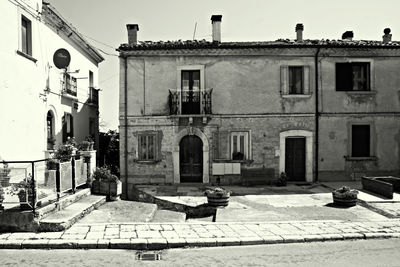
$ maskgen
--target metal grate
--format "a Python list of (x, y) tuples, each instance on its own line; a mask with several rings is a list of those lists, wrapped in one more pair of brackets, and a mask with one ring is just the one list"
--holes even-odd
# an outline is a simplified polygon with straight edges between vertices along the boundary
[(161, 252), (157, 252), (151, 251), (150, 252), (146, 251), (147, 252), (142, 251), (138, 251), (136, 254), (136, 258), (137, 260), (148, 261), (152, 261), (161, 260)]

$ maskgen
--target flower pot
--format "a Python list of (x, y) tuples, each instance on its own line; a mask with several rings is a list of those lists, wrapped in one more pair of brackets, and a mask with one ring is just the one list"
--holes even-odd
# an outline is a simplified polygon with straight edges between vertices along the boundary
[(340, 197), (332, 193), (333, 197), (333, 202), (338, 205), (348, 207), (356, 206), (358, 197)]
[(122, 194), (122, 183), (121, 181), (115, 182), (106, 182), (95, 180), (94, 180), (92, 184), (92, 193), (95, 194), (105, 195), (109, 196), (111, 200), (114, 198), (116, 199), (118, 196)]
[(229, 202), (230, 194), (230, 192), (226, 192), (222, 193), (218, 192), (210, 192), (205, 195), (207, 195), (208, 205), (214, 207), (221, 207), (228, 206)]
[(21, 191), (18, 193), (18, 197), (20, 202), (20, 210), (30, 210), (32, 208), (31, 205), (33, 202), (33, 196), (31, 195), (28, 196), (28, 201), (27, 203), (26, 197), (27, 195), (25, 191)]

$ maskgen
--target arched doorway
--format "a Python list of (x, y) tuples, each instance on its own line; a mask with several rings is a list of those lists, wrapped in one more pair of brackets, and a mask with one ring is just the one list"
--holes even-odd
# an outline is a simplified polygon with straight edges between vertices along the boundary
[(182, 138), (179, 145), (179, 150), (180, 160), (179, 158), (180, 166), (180, 183), (203, 183), (203, 142), (198, 136), (194, 135), (189, 135)]

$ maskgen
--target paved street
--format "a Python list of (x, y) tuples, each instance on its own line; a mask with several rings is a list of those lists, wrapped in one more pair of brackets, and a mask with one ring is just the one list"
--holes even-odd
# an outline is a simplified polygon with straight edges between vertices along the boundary
[(0, 250), (0, 266), (7, 266), (125, 266), (399, 266), (400, 239), (389, 239), (387, 240), (368, 240), (308, 243), (304, 244), (285, 244), (231, 247), (184, 249), (173, 249), (161, 251), (161, 261), (138, 261), (136, 256), (139, 251), (131, 250), (25, 250), (22, 257), (20, 250)]
[(356, 239), (388, 238), (392, 237), (396, 238), (400, 237), (400, 220), (394, 219), (378, 222), (356, 222), (332, 220), (328, 221), (298, 221), (255, 223), (157, 223), (104, 224), (76, 225), (63, 232), (33, 233), (8, 233), (0, 234), (0, 247), (9, 249), (18, 248), (102, 248), (150, 249), (160, 249), (182, 247), (198, 247), (265, 244), (288, 243), (296, 243)]

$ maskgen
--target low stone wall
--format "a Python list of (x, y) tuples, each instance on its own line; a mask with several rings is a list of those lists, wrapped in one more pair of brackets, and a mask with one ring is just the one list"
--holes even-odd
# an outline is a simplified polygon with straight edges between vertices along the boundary
[[(383, 179), (390, 178), (388, 177), (362, 177), (362, 183), (363, 189), (364, 189), (371, 192), (376, 193), (391, 199), (393, 198), (393, 187), (392, 183), (387, 182)], [(398, 177), (397, 180), (398, 178), (400, 182), (400, 180)]]
[(37, 231), (39, 227), (39, 223), (38, 222), (34, 220), (34, 215), (32, 211), (27, 211), (11, 210), (13, 211), (8, 210), (0, 212), (0, 223), (1, 227), (0, 232), (5, 231), (26, 231), (33, 232)]

